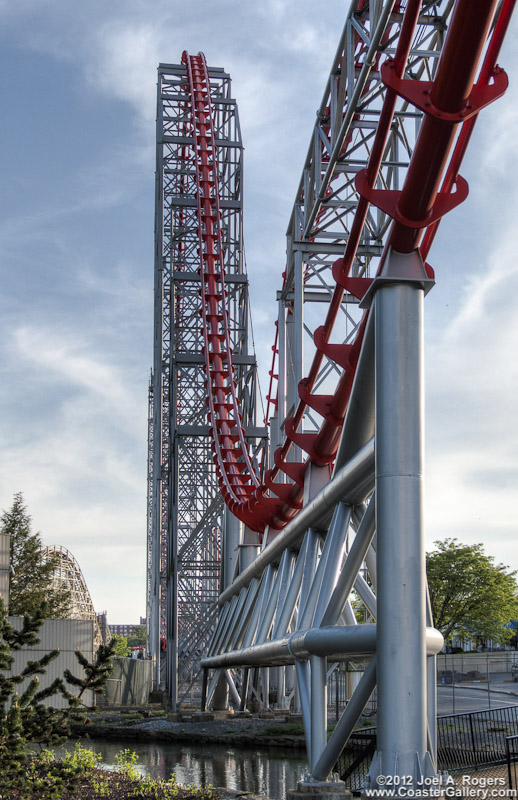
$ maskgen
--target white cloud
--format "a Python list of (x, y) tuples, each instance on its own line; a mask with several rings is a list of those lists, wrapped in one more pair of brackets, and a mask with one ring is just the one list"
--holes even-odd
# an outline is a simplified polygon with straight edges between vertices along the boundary
[(128, 21), (109, 21), (96, 33), (94, 43), (96, 50), (96, 58), (89, 62), (87, 68), (87, 79), (94, 89), (102, 92), (110, 97), (116, 97), (130, 103), (148, 127), (156, 117), (155, 87), (156, 83), (156, 68), (159, 58), (161, 34), (158, 23), (135, 24)]
[(13, 349), (10, 360), (21, 370), (26, 371), (28, 387), (37, 383), (56, 393), (62, 408), (67, 409), (67, 404), (72, 400), (69, 411), (72, 418), (81, 407), (81, 398), (92, 405), (93, 413), (101, 415), (109, 407), (117, 409), (119, 414), (116, 424), (124, 427), (135, 422), (139, 415), (139, 404), (135, 402), (134, 391), (130, 383), (131, 376), (124, 372), (124, 364), (119, 365), (105, 355), (95, 351), (95, 343), (88, 339), (85, 330), (80, 337), (72, 330), (60, 325), (49, 328), (27, 325), (15, 329), (13, 335)]
[(500, 245), (488, 262), (486, 270), (468, 280), (458, 313), (437, 341), (428, 346), (428, 461), (427, 486), (429, 521), (428, 534), (435, 539), (453, 535), (467, 542), (487, 541), (499, 560), (518, 567), (518, 553), (510, 547), (509, 537), (518, 519), (518, 406), (516, 399), (518, 380), (518, 320), (515, 299), (518, 294), (518, 267), (516, 259), (516, 237), (513, 223), (514, 209), (509, 208), (509, 226), (504, 226)]
[(64, 544), (74, 555), (80, 564), (97, 608), (109, 607), (124, 619), (124, 599), (113, 577), (124, 563), (125, 578), (140, 581), (141, 592), (135, 594), (133, 618), (137, 612), (144, 613), (143, 579), (145, 572), (145, 541), (146, 421), (142, 413), (145, 409), (145, 377), (139, 384), (131, 372), (109, 362), (106, 356), (93, 350), (91, 343), (70, 331), (23, 326), (14, 332), (12, 359), (27, 378), (24, 385), (10, 386), (18, 392), (25, 391), (26, 397), (18, 396), (22, 405), (19, 413), (11, 412), (12, 428), (4, 427), (1, 434), (3, 459), (0, 463), (0, 480), (3, 508), (9, 507), (14, 492), (23, 490), (36, 529), (41, 529), (45, 544)]

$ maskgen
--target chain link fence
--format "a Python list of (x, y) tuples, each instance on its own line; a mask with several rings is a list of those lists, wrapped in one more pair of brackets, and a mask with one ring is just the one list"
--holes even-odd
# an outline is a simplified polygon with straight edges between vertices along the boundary
[[(503, 652), (444, 654), (437, 655), (438, 683), (485, 681), (501, 678), (503, 674), (508, 674), (511, 681), (513, 678), (513, 665), (518, 664), (518, 654), (514, 651), (501, 651)], [(518, 672), (516, 678), (518, 679)]]

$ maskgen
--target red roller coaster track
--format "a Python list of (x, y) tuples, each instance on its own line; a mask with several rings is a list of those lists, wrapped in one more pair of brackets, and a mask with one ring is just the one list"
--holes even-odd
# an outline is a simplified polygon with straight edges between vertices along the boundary
[[(336, 261), (332, 274), (336, 282), (324, 325), (313, 332), (316, 351), (309, 373), (298, 386), (300, 400), (294, 414), (285, 423), (286, 441), (274, 452), (274, 468), (267, 471), (262, 481), (254, 471), (246, 445), (233, 376), (232, 356), (227, 321), (224, 255), (220, 218), (215, 136), (207, 68), (204, 56), (183, 54), (188, 76), (192, 125), (195, 145), (203, 335), (209, 421), (212, 432), (212, 448), (221, 492), (232, 513), (254, 531), (280, 530), (302, 506), (303, 477), (309, 463), (324, 466), (334, 461), (368, 317), (366, 309), (352, 344), (330, 344), (330, 338), (345, 291), (361, 299), (373, 279), (349, 277), (370, 203), (385, 211), (393, 221), (379, 270), (389, 247), (404, 254), (417, 249), (425, 260), (442, 216), (467, 197), (467, 183), (458, 173), (479, 110), (500, 96), (507, 87), (507, 76), (495, 63), (514, 8), (514, 0), (504, 0), (477, 79), (476, 73), (497, 5), (497, 0), (460, 0), (450, 25), (434, 81), (420, 81), (403, 78), (421, 7), (419, 0), (408, 0), (395, 57), (382, 63), (381, 75), (387, 89), (367, 168), (357, 174), (356, 186), (360, 197), (344, 256)], [(425, 114), (402, 190), (390, 191), (374, 188), (399, 95)], [(325, 355), (343, 370), (333, 395), (314, 395), (316, 378)], [(307, 406), (324, 418), (318, 432), (306, 433), (299, 431)], [(305, 462), (297, 463), (287, 461), (291, 445), (299, 446), (309, 456)], [(269, 405), (274, 404), (272, 386), (275, 370), (272, 366)], [(281, 472), (287, 476), (288, 482), (274, 482)]]

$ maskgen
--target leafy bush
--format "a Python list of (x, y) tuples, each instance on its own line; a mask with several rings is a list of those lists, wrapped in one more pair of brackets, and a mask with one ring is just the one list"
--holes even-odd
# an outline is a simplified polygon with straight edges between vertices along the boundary
[(116, 754), (115, 759), (115, 763), (117, 764), (118, 770), (132, 780), (137, 780), (140, 776), (140, 774), (136, 767), (137, 753), (129, 749), (125, 749)]
[[(149, 776), (141, 776), (136, 768), (137, 754), (129, 749), (122, 750), (114, 756), (117, 769), (114, 773), (96, 766), (96, 755), (78, 745), (72, 756), (75, 764), (84, 767), (84, 774), (73, 792), (65, 791), (62, 796), (62, 800), (102, 800), (106, 798), (113, 800), (220, 800), (217, 794), (210, 785), (204, 788), (178, 785), (174, 776), (166, 780)], [(30, 800), (40, 800), (40, 794)]]

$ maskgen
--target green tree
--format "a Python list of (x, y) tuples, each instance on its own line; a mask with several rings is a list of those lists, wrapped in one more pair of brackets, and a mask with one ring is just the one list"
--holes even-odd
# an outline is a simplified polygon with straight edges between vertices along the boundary
[(447, 641), (454, 635), (462, 641), (479, 638), (490, 639), (496, 643), (509, 641), (514, 632), (507, 627), (512, 619), (516, 619), (518, 615), (518, 605), (516, 573), (508, 571), (508, 567), (502, 564), (495, 564), (493, 557), (485, 555), (482, 544), (464, 545), (453, 539), (435, 542), (436, 549), (426, 556), (428, 582), (434, 623)]
[(131, 634), (127, 638), (127, 642), (129, 647), (145, 646), (146, 642), (146, 629), (144, 625), (139, 625), (133, 627)]
[(52, 578), (54, 570), (57, 565), (57, 556), (46, 559), (43, 558), (41, 537), (39, 533), (32, 533), (32, 523), (24, 502), (22, 493), (16, 493), (14, 498), (12, 507), (3, 513), (1, 520), (1, 531), (10, 535), (10, 559), (11, 571), (9, 593), (9, 613), (14, 616), (33, 615), (37, 613), (43, 602), (47, 603), (49, 617), (66, 617), (70, 609), (71, 595), (69, 589), (52, 587)]
[(112, 639), (114, 648), (113, 652), (114, 656), (121, 657), (125, 657), (130, 654), (130, 650), (128, 646), (128, 642), (126, 636), (117, 636)]

